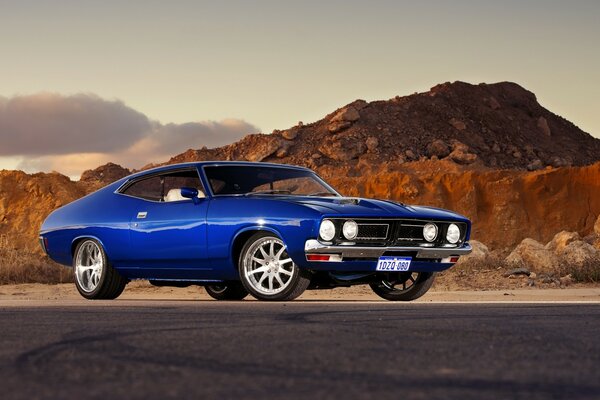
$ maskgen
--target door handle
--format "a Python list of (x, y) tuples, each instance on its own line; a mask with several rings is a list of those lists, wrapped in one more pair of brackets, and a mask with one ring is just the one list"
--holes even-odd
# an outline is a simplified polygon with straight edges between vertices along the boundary
[(138, 212), (137, 217), (137, 219), (143, 219), (147, 217), (147, 212), (145, 211), (141, 212)]

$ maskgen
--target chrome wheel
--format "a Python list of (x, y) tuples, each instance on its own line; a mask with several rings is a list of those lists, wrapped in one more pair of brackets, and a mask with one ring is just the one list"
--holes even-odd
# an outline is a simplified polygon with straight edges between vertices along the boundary
[(88, 240), (79, 247), (76, 255), (75, 264), (75, 277), (80, 288), (85, 292), (91, 293), (98, 287), (104, 270), (104, 259), (101, 250), (97, 243), (91, 240)]
[(242, 269), (245, 279), (252, 287), (257, 292), (264, 295), (274, 295), (282, 292), (290, 285), (296, 266), (287, 253), (285, 244), (278, 238), (266, 236), (259, 239), (252, 244), (244, 256)]

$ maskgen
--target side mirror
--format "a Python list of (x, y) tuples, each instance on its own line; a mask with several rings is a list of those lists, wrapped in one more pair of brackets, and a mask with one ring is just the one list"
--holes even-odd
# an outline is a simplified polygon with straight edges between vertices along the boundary
[(201, 201), (198, 197), (198, 190), (193, 188), (185, 187), (184, 187), (180, 189), (180, 193), (182, 197), (192, 199), (194, 203), (194, 204), (198, 204)]

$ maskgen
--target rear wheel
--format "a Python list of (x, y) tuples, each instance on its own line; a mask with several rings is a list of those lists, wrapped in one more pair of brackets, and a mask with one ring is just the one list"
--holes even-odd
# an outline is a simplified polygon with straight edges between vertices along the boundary
[(75, 278), (75, 284), (80, 294), (87, 299), (115, 299), (122, 293), (128, 281), (119, 274), (109, 263), (104, 250), (98, 241), (90, 238), (79, 243), (76, 248), (73, 259), (73, 267)]
[(429, 272), (399, 272), (397, 273), (388, 273), (378, 274), (375, 282), (370, 283), (371, 289), (379, 296), (387, 300), (394, 301), (412, 301), (424, 295), (432, 286), (434, 279), (434, 274)]
[(241, 252), (239, 262), (239, 271), (242, 284), (251, 295), (260, 300), (283, 301), (293, 300), (302, 294), (310, 284), (310, 276), (308, 272), (301, 270), (292, 260), (287, 252), (287, 248), (284, 242), (279, 238), (270, 233), (260, 232), (253, 235), (246, 243)]
[(223, 284), (209, 285), (205, 286), (206, 292), (213, 298), (217, 300), (241, 300), (248, 296), (248, 291), (244, 288), (241, 282), (228, 282)]

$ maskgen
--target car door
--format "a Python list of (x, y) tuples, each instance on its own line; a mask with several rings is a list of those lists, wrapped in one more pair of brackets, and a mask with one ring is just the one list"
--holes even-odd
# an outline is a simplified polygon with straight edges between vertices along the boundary
[[(139, 198), (138, 207), (132, 210), (130, 225), (131, 250), (135, 257), (130, 262), (139, 268), (151, 269), (148, 276), (154, 279), (202, 279), (210, 270), (207, 248), (207, 231), (206, 218), (209, 200), (204, 195), (205, 191), (199, 178), (197, 168), (187, 168), (163, 173), (143, 178), (125, 189), (124, 194)], [(199, 198), (194, 200), (180, 196), (180, 189), (185, 187), (199, 190)]]

